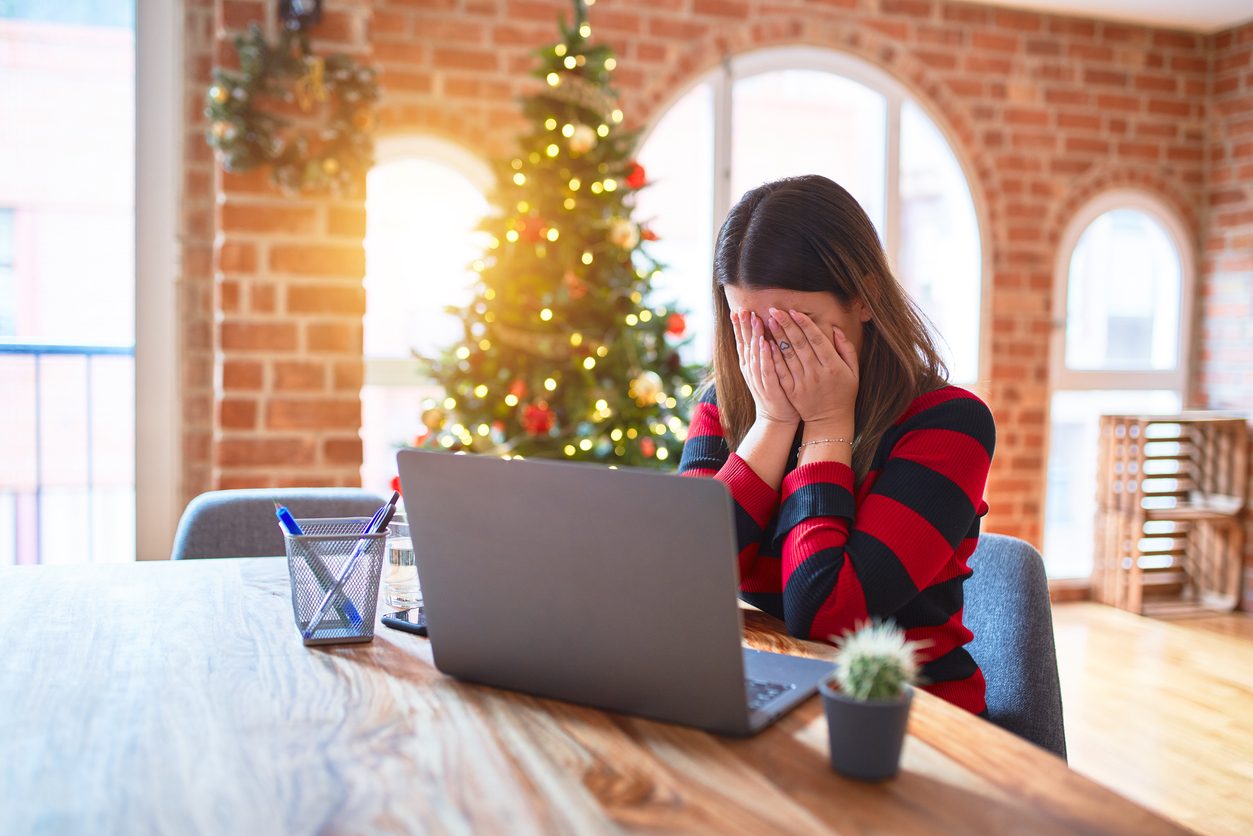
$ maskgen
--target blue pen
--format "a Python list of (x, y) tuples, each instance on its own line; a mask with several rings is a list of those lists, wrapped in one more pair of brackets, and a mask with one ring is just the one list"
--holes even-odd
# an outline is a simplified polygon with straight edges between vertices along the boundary
[[(298, 536), (303, 534), (302, 529), (286, 507), (275, 501), (275, 513), (283, 530), (289, 535)], [(315, 575), (321, 587), (325, 590), (334, 583), (333, 575), (323, 562), (314, 555), (309, 554), (306, 561)], [(355, 626), (361, 624), (362, 618), (350, 601), (345, 600), (340, 607), (342, 613)]]
[[(333, 586), (327, 591), (320, 603), (319, 607), (303, 633), (305, 640), (310, 639), (325, 615), (327, 609), (334, 597), (342, 594), (343, 585), (351, 573), (360, 557), (368, 551), (369, 541), (362, 539), (357, 544)], [(363, 530), (362, 534), (376, 534), (384, 530), (394, 514), (396, 505), (400, 498), (400, 492), (394, 492), (388, 502), (377, 511)]]

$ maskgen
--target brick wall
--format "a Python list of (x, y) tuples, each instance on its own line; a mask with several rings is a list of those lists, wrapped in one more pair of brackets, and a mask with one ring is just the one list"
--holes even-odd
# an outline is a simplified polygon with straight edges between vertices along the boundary
[[(1217, 117), (1208, 104), (1215, 39), (1183, 32), (933, 0), (602, 0), (589, 11), (595, 37), (612, 45), (620, 60), (615, 77), (629, 128), (654, 121), (675, 96), (727, 55), (765, 46), (808, 44), (855, 54), (892, 74), (938, 114), (960, 157), (968, 161), (989, 247), (991, 317), (983, 324), (989, 359), (980, 388), (997, 414), (1000, 441), (989, 491), (992, 512), (986, 526), (1037, 542), (1041, 539), (1053, 273), (1059, 237), (1076, 208), (1099, 191), (1117, 185), (1144, 187), (1174, 207), (1199, 242), (1212, 193), (1207, 188), (1207, 135)], [(347, 378), (359, 373), (359, 253), (359, 206), (286, 201), (265, 190), (259, 179), (219, 177), (220, 200), (214, 257), (218, 286), (213, 346), (220, 375), (208, 455), (213, 485), (268, 483), (276, 479), (351, 482), (355, 412)], [(569, 14), (567, 0), (328, 0), (330, 15), (381, 68), (384, 98), (380, 122), (383, 133), (427, 133), (447, 138), (484, 157), (509, 151), (522, 121), (515, 98), (533, 84), (531, 50), (554, 40), (557, 15)], [(268, 3), (218, 0), (219, 27), (241, 25)], [(280, 475), (263, 457), (280, 439), (308, 464)], [(333, 310), (308, 310), (301, 294), (337, 301)], [(339, 209), (356, 219), (357, 228), (330, 228)], [(284, 387), (301, 385), (300, 399), (317, 405), (303, 413)], [(322, 269), (322, 255), (339, 264), (331, 275), (306, 275), (307, 269)], [(330, 355), (317, 351), (323, 337), (337, 340)], [(294, 261), (297, 247), (320, 255)], [(333, 440), (342, 464), (327, 457)], [(284, 217), (283, 230), (267, 225)]]
[[(1243, 410), (1253, 416), (1253, 23), (1217, 35), (1213, 40), (1212, 109), (1209, 125), (1209, 148), (1210, 160), (1207, 226), (1203, 267), (1200, 390), (1201, 403), (1216, 408)], [(1253, 514), (1246, 522), (1244, 609), (1253, 609)], [(1253, 455), (1249, 460), (1253, 478)]]

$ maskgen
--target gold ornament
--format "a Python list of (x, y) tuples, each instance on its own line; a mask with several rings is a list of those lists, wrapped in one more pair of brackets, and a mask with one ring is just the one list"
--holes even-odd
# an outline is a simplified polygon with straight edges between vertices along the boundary
[(596, 145), (598, 140), (594, 129), (586, 125), (581, 124), (574, 126), (571, 137), (569, 139), (569, 146), (571, 151), (576, 154), (583, 154), (593, 149)]
[(623, 249), (628, 250), (635, 248), (639, 241), (639, 234), (638, 227), (629, 220), (621, 219), (616, 219), (611, 224), (608, 237), (611, 243)]
[(224, 121), (218, 121), (213, 124), (212, 129), (213, 135), (220, 140), (224, 138), (231, 127), (229, 123)]
[(228, 92), (225, 88), (219, 85), (212, 85), (209, 91), (210, 100), (218, 104), (224, 104), (228, 99), (230, 94)]
[(324, 81), (325, 63), (323, 58), (316, 56), (309, 56), (305, 58), (306, 73), (294, 84), (294, 91), (299, 105), (302, 111), (309, 112), (315, 103), (325, 102), (328, 96)]
[(373, 116), (370, 111), (362, 109), (355, 112), (352, 118), (352, 123), (355, 128), (360, 131), (368, 131), (372, 129), (373, 125)]
[(650, 370), (642, 373), (631, 381), (628, 393), (638, 406), (643, 407), (657, 403), (663, 394), (663, 381), (657, 373)]
[(442, 429), (446, 422), (446, 415), (444, 411), (438, 408), (429, 408), (422, 413), (421, 420), (424, 426), (431, 432), (436, 432)]
[(334, 176), (340, 171), (340, 163), (334, 158), (325, 158), (322, 163), (322, 168), (325, 173), (330, 176)]

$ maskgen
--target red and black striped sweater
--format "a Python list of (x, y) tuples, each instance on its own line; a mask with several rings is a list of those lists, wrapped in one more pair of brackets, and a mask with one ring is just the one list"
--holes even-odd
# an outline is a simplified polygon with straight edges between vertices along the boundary
[(883, 437), (865, 479), (856, 487), (852, 468), (837, 462), (813, 462), (797, 468), (797, 434), (780, 490), (772, 490), (725, 442), (714, 397), (708, 395), (696, 407), (678, 471), (685, 476), (711, 476), (725, 483), (735, 501), (742, 599), (783, 619), (793, 636), (826, 641), (873, 617), (894, 618), (910, 639), (924, 642), (922, 676), (925, 690), (978, 714), (986, 711), (984, 675), (964, 647), (974, 636), (962, 623), (964, 580), (972, 574), (966, 564), (977, 542), (981, 517), (988, 511), (983, 495), (996, 439), (992, 413), (976, 395), (955, 386), (947, 386), (916, 398)]

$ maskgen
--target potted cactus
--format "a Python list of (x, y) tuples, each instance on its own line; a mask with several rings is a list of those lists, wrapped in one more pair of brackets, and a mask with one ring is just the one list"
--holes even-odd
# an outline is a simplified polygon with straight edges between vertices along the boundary
[(833, 675), (820, 685), (828, 724), (831, 766), (839, 774), (863, 780), (883, 780), (897, 774), (919, 663), (917, 652), (921, 643), (906, 640), (904, 632), (890, 620), (866, 624), (842, 637), (831, 637), (838, 647)]

